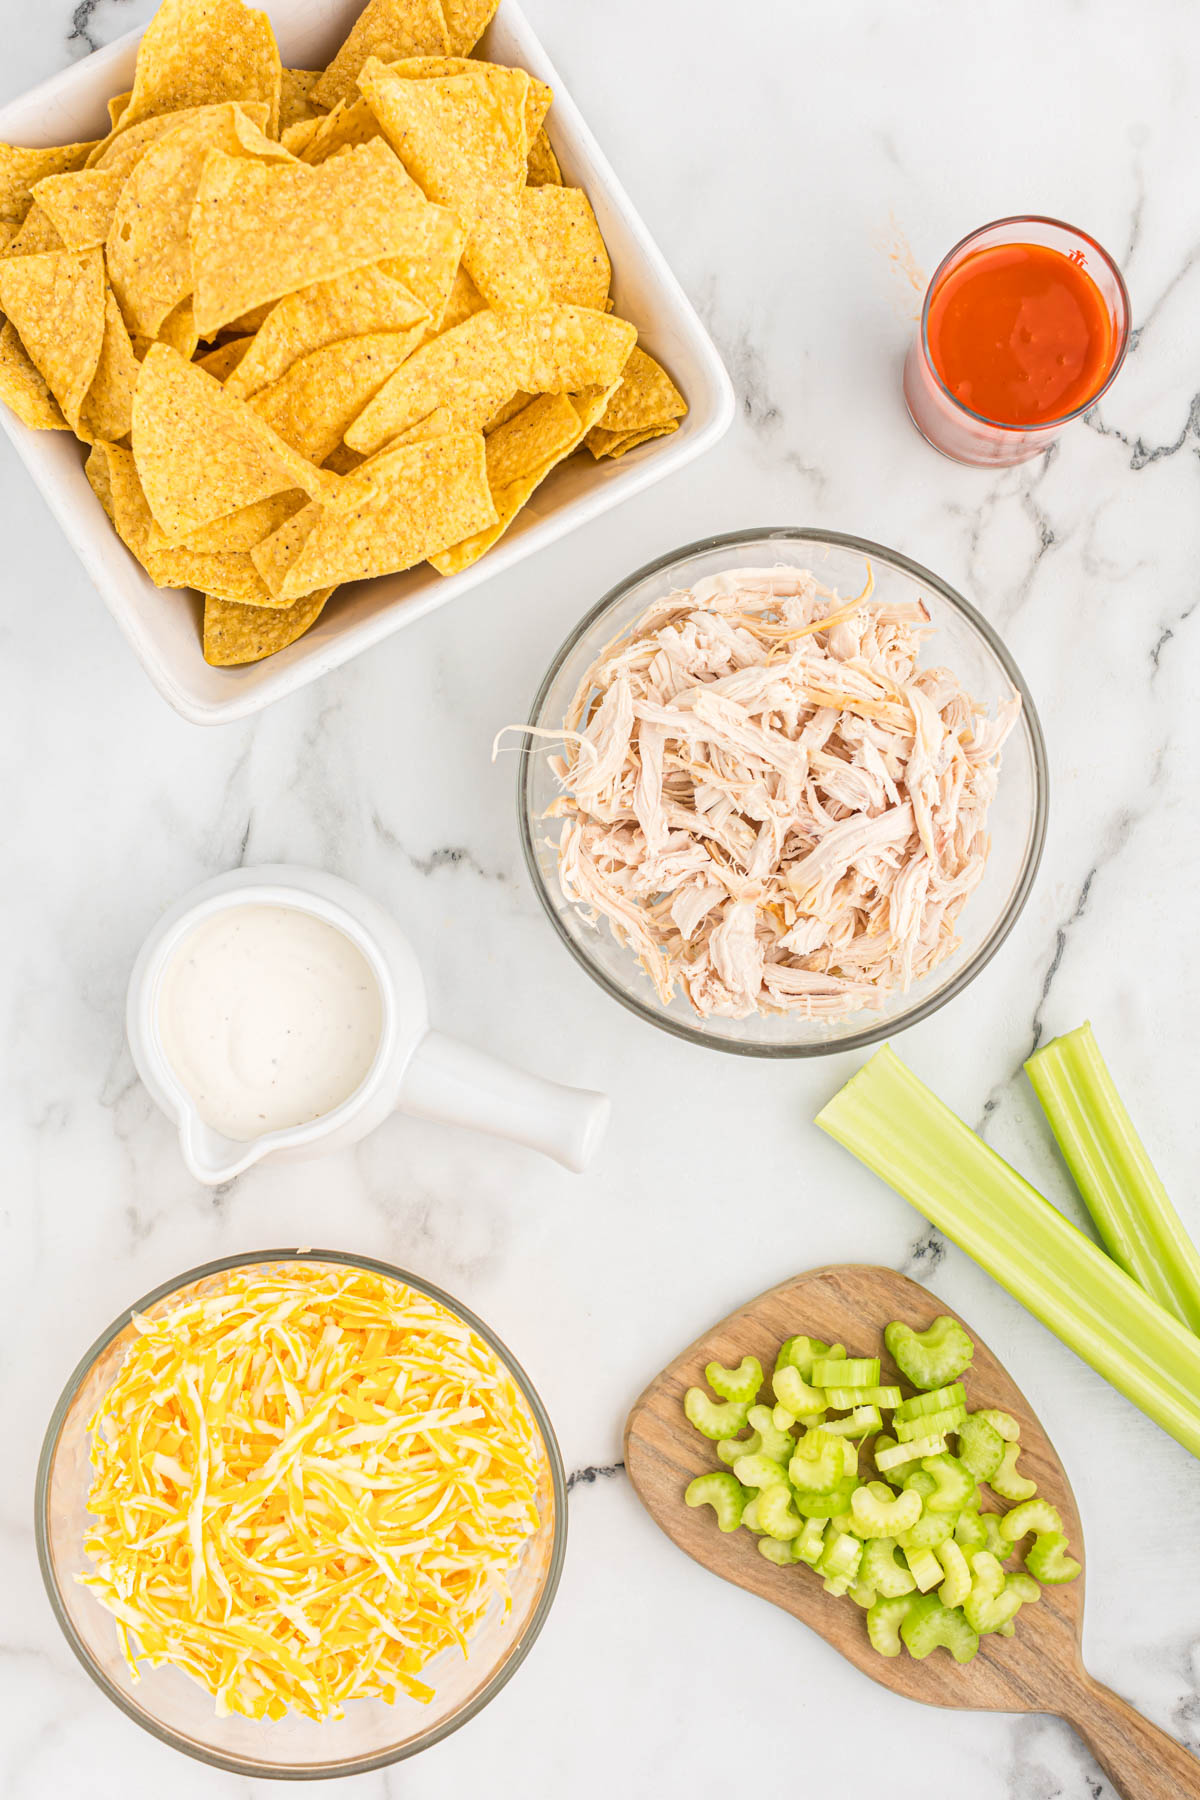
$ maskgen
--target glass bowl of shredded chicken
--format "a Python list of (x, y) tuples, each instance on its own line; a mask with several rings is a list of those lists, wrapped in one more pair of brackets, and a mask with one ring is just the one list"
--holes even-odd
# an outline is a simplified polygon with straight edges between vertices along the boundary
[(556, 1591), (565, 1547), (566, 1485), (552, 1426), (529, 1380), (498, 1338), (461, 1304), (402, 1270), (333, 1252), (269, 1251), (200, 1267), (135, 1303), (91, 1348), (71, 1378), (49, 1426), (38, 1474), (36, 1525), (40, 1564), (54, 1611), (74, 1652), (108, 1697), (156, 1737), (206, 1762), (249, 1777), (314, 1778), (375, 1770), (439, 1741), (485, 1706), (517, 1669), (539, 1633)]
[(895, 552), (858, 538), (798, 529), (764, 529), (703, 540), (641, 569), (603, 599), (559, 650), (533, 706), (521, 756), (519, 802), (525, 857), (542, 904), (571, 953), (615, 1000), (674, 1035), (735, 1053), (775, 1057), (815, 1055), (867, 1045), (927, 1016), (963, 989), (987, 964), (1016, 922), (1036, 876), (1047, 823), (1047, 766), (1041, 728), (1024, 679), (994, 629), (944, 581)]

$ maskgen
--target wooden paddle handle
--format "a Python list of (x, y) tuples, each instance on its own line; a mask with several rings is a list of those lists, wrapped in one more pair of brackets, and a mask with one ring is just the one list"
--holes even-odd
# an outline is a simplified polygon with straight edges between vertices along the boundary
[(1163, 1730), (1149, 1722), (1122, 1698), (1081, 1669), (1061, 1698), (1061, 1711), (1089, 1747), (1123, 1800), (1200, 1800), (1200, 1761)]

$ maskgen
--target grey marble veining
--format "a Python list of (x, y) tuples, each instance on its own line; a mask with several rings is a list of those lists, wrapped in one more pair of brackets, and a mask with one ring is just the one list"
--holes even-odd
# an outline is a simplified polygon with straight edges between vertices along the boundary
[[(203, 733), (173, 717), (145, 683), (62, 537), (9, 454), (0, 452), (0, 765), (6, 773), (0, 993), (0, 1335), (5, 1427), (0, 1495), (0, 1790), (7, 1800), (262, 1800), (272, 1789), (202, 1769), (143, 1736), (92, 1689), (57, 1632), (41, 1592), (29, 1519), (33, 1465), (53, 1401), (82, 1347), (135, 1295), (203, 1258), (279, 1242), (335, 1243), (419, 1269), (487, 1317), (530, 1369), (556, 1423), (571, 1479), (571, 1549), (557, 1607), (520, 1677), (470, 1727), (415, 1762), (354, 1783), (354, 1800), (443, 1800), (448, 1794), (726, 1797), (784, 1732), (808, 1783), (841, 1792), (849, 1747), (869, 1736), (900, 1800), (940, 1787), (982, 1800), (1109, 1800), (1111, 1792), (1066, 1726), (1049, 1719), (924, 1712), (873, 1687), (784, 1615), (708, 1577), (666, 1543), (639, 1508), (620, 1464), (623, 1414), (646, 1380), (712, 1319), (793, 1271), (831, 1260), (877, 1260), (923, 1279), (975, 1324), (1036, 1404), (1075, 1483), (1090, 1563), (1085, 1652), (1092, 1671), (1200, 1752), (1200, 1481), (1193, 1461), (1074, 1358), (973, 1264), (810, 1126), (856, 1057), (782, 1066), (708, 1055), (642, 1027), (589, 984), (548, 930), (520, 865), (510, 755), (490, 760), (495, 729), (524, 715), (549, 657), (578, 615), (629, 568), (705, 532), (773, 522), (822, 525), (890, 542), (960, 587), (1000, 628), (1036, 696), (1052, 761), (1051, 831), (1037, 889), (1006, 947), (963, 997), (903, 1037), (904, 1057), (1072, 1218), (1083, 1219), (1019, 1066), (1036, 1044), (1091, 1015), (1179, 1209), (1200, 1234), (1194, 1043), (1200, 996), (1196, 939), (1200, 502), (1200, 14), (1171, 0), (1014, 0), (1002, 13), (943, 0), (730, 10), (726, 0), (526, 0), (552, 57), (725, 354), (739, 393), (736, 426), (709, 459), (253, 721)], [(397, 912), (420, 950), (438, 1024), (529, 1066), (613, 1093), (615, 1124), (594, 1170), (575, 1179), (519, 1150), (398, 1117), (342, 1157), (257, 1171), (213, 1193), (189, 1181), (170, 1130), (135, 1079), (121, 1028), (124, 982), (144, 931), (180, 891), (222, 868), (276, 859), (322, 864), (362, 884)], [(1042, 461), (996, 475), (955, 468), (920, 443), (904, 416), (898, 377), (924, 272), (973, 224), (1025, 208), (1074, 219), (1120, 255), (1133, 297), (1136, 342), (1113, 392)], [(152, 0), (0, 0), (6, 50), (0, 92), (15, 94), (149, 16)]]

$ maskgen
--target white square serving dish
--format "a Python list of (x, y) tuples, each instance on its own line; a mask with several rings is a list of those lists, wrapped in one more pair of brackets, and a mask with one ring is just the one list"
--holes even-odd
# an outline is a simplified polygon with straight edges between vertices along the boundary
[[(253, 713), (350, 659), (424, 614), (513, 565), (693, 460), (720, 439), (733, 417), (733, 387), (707, 332), (627, 197), (515, 0), (504, 0), (478, 49), (481, 56), (524, 68), (555, 90), (548, 128), (566, 182), (587, 190), (612, 257), (614, 308), (635, 324), (646, 349), (665, 364), (691, 408), (678, 430), (611, 463), (576, 457), (553, 474), (492, 552), (460, 574), (443, 579), (427, 566), (343, 589), (314, 628), (294, 645), (261, 663), (226, 670), (206, 665), (199, 640), (199, 600), (183, 591), (156, 589), (116, 536), (83, 474), (83, 449), (69, 434), (31, 431), (0, 405), (3, 427), (155, 686), (182, 716), (198, 724), (219, 724)], [(131, 85), (139, 33), (134, 31), (0, 109), (0, 141), (39, 146), (97, 137), (107, 129), (106, 101)], [(265, 0), (287, 66), (324, 67), (359, 13), (364, 0)]]

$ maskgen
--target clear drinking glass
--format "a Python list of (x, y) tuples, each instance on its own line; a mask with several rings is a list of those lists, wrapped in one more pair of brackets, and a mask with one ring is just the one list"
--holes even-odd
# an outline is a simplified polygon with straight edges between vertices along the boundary
[[(1122, 276), (1107, 252), (1087, 233), (1053, 218), (1030, 215), (1005, 218), (978, 229), (956, 244), (937, 268), (925, 296), (919, 330), (911, 345), (904, 365), (903, 390), (910, 416), (923, 437), (935, 448), (955, 461), (976, 466), (1008, 467), (1033, 458), (1054, 442), (1065, 426), (1096, 403), (1112, 384), (1123, 362), (1128, 345), (1130, 322), (1129, 298)], [(1082, 404), (1062, 416), (1037, 426), (1004, 424), (973, 411), (949, 391), (938, 372), (928, 343), (931, 301), (945, 278), (971, 254), (1006, 244), (1037, 244), (1066, 254), (1090, 276), (1108, 309), (1112, 328), (1112, 358), (1102, 383)]]

